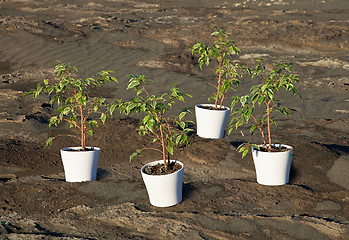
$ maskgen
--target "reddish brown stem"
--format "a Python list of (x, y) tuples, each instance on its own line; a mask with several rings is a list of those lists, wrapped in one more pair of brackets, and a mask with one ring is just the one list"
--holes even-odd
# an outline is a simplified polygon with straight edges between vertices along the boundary
[(81, 122), (81, 130), (80, 128), (81, 132), (81, 144), (83, 151), (85, 148), (85, 133), (84, 135), (85, 129), (83, 115), (82, 107), (80, 104), (79, 109), (80, 107), (81, 120), (80, 118)]
[(224, 95), (223, 93), (222, 98), (220, 103), (221, 109), (223, 107), (223, 103), (225, 96), (226, 92), (224, 92)]
[[(157, 114), (155, 110), (154, 109), (154, 113), (160, 126), (159, 127), (160, 134), (160, 138), (156, 135), (159, 140), (160, 140), (162, 148), (162, 151), (163, 159), (165, 167), (167, 167), (166, 158), (166, 147), (164, 139), (164, 135), (161, 122), (162, 117)], [(145, 91), (145, 92), (149, 97), (149, 94), (144, 87), (145, 86), (142, 86), (144, 91)], [(169, 157), (169, 153), (168, 156), (168, 161), (170, 161)]]
[(266, 144), (266, 142), (263, 130), (261, 126), (258, 122), (256, 118), (252, 115), (251, 115), (256, 123), (257, 126), (262, 136), (263, 142), (265, 146)]
[(269, 144), (268, 148), (270, 151), (271, 147), (271, 137), (270, 122), (270, 105), (271, 101), (270, 99), (267, 103), (265, 100), (265, 103), (267, 107), (267, 122), (268, 138)]
[(218, 90), (217, 86), (213, 85), (215, 84), (209, 83), (209, 85), (213, 86), (213, 87), (217, 89), (215, 90)]
[(151, 150), (161, 152), (161, 150), (154, 148), (143, 148), (140, 150), (144, 151), (142, 150)]
[(78, 126), (79, 130), (80, 128), (81, 136), (81, 146), (82, 150), (85, 150), (86, 146), (86, 137), (85, 135), (86, 129), (84, 116), (83, 107), (81, 103), (79, 103), (78, 99), (76, 97), (77, 93), (77, 89), (75, 87), (74, 89), (74, 97), (76, 102), (79, 106), (80, 114), (80, 127)]
[(167, 166), (166, 159), (166, 149), (165, 144), (163, 131), (161, 123), (161, 119), (159, 115), (154, 111), (154, 113), (158, 121), (160, 126), (159, 125), (160, 135), (160, 139), (162, 147), (162, 153), (163, 157), (164, 165)]
[[(220, 88), (221, 82), (222, 69), (223, 59), (219, 62), (219, 66), (218, 64), (219, 68), (218, 79), (217, 90), (215, 104), (215, 108), (218, 108), (218, 101)], [(219, 106), (222, 107), (222, 106), (223, 105)]]

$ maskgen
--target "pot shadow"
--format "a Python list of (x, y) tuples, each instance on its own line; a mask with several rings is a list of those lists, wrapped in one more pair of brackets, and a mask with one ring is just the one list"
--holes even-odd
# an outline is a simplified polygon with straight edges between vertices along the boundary
[(194, 190), (193, 185), (192, 183), (183, 183), (182, 196), (182, 201), (184, 201), (191, 198), (193, 190)]
[(233, 147), (237, 148), (242, 144), (246, 142), (243, 141), (231, 141), (230, 143)]
[(348, 154), (349, 152), (349, 145), (344, 146), (346, 145), (332, 144), (324, 144), (317, 142), (313, 141), (312, 143), (322, 146), (326, 148), (332, 152), (336, 153), (337, 155), (341, 155), (341, 153)]
[(313, 192), (314, 191), (311, 187), (304, 184), (294, 184), (290, 183), (290, 185), (296, 186), (304, 189), (308, 191)]
[(291, 166), (289, 176), (289, 184), (293, 185), (293, 181), (294, 183), (300, 174), (299, 170), (291, 164)]
[(95, 180), (101, 180), (106, 177), (109, 176), (110, 173), (106, 170), (101, 168), (98, 168), (97, 171), (97, 179)]
[(61, 179), (63, 178), (57, 178), (45, 176), (42, 176), (40, 177), (46, 180), (54, 181), (58, 181), (65, 182), (65, 178)]
[[(97, 170), (97, 174), (96, 181), (101, 180), (106, 177), (109, 176), (109, 172), (107, 170), (100, 168), (98, 168)], [(63, 178), (59, 178), (46, 176), (42, 176), (40, 177), (46, 180), (55, 181), (67, 182), (66, 181), (64, 177)]]

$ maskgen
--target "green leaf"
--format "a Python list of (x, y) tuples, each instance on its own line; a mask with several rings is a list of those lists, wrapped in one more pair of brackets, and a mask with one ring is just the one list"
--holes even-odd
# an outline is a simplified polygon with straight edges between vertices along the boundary
[(126, 113), (132, 112), (135, 108), (137, 105), (138, 104), (134, 102), (131, 102), (127, 105), (126, 109)]
[(169, 141), (168, 151), (172, 156), (173, 154), (173, 147), (174, 145), (172, 140)]
[(98, 122), (96, 120), (92, 120), (88, 122), (90, 123), (89, 124), (91, 127), (92, 129), (94, 126), (98, 127)]
[(93, 136), (93, 131), (92, 130), (88, 130), (87, 133), (88, 134), (91, 136)]
[(243, 158), (247, 155), (248, 151), (248, 149), (246, 149), (242, 154), (242, 158)]
[(180, 101), (184, 102), (184, 97), (183, 96), (179, 96), (176, 98)]
[(179, 115), (179, 119), (182, 119), (184, 116), (185, 118), (185, 116), (187, 112), (181, 112)]
[(135, 157), (141, 156), (141, 152), (140, 154), (141, 150), (137, 150), (137, 151), (130, 155), (130, 157), (129, 158), (131, 162)]
[(143, 119), (142, 122), (143, 124), (147, 123), (150, 117), (150, 115), (146, 115)]
[(102, 113), (100, 119), (104, 125), (105, 121), (106, 123), (107, 118), (106, 114)]
[(57, 126), (57, 125), (60, 121), (59, 122), (58, 116), (54, 116), (50, 118), (49, 128), (50, 127), (53, 125)]
[(260, 150), (260, 149), (259, 145), (254, 144), (250, 144), (252, 148), (257, 149), (255, 150)]
[(241, 146), (239, 146), (238, 151), (240, 153), (244, 151), (245, 149), (245, 147)]
[(146, 124), (147, 129), (149, 129), (152, 133), (153, 131), (153, 127), (155, 123), (154, 120), (149, 120)]
[(131, 82), (130, 80), (129, 86), (128, 84), (127, 89), (130, 89), (138, 86), (141, 84), (136, 80), (132, 80)]
[(71, 107), (68, 106), (64, 108), (61, 112), (62, 114), (66, 115), (72, 110)]
[(182, 129), (185, 129), (185, 122), (180, 122), (179, 125)]
[(212, 33), (211, 36), (216, 36), (220, 33), (217, 31), (216, 31)]
[(117, 107), (117, 104), (111, 104), (109, 109), (110, 115), (113, 115), (114, 112)]
[(118, 83), (118, 80), (114, 77), (110, 77), (109, 80), (114, 82)]
[(258, 100), (258, 104), (260, 105), (261, 103), (265, 101), (265, 96), (261, 96)]
[(53, 139), (54, 141), (55, 137), (50, 137), (46, 140), (45, 144), (45, 148), (47, 146), (51, 146), (53, 142)]
[(182, 140), (182, 136), (180, 135), (178, 135), (176, 139), (176, 145), (180, 144), (181, 140)]
[(259, 94), (258, 92), (256, 93), (252, 96), (251, 101), (254, 103), (258, 100)]
[(252, 132), (256, 129), (256, 125), (254, 125), (250, 128), (250, 132)]
[(242, 96), (240, 99), (240, 100), (242, 107), (244, 107), (247, 101), (247, 96)]

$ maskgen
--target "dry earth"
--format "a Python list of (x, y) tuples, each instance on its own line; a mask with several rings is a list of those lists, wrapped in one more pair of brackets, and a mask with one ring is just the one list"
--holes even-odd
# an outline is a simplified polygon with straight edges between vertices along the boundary
[[(66, 1), (50, 0), (1, 0), (0, 5), (0, 239), (319, 239), (349, 239), (349, 5), (347, 0), (257, 0), (211, 1), (207, 0), (173, 1), (137, 0), (133, 1), (113, 0)], [(146, 153), (143, 158), (130, 163), (128, 157), (136, 149), (149, 143), (136, 133), (137, 119), (117, 115), (98, 130), (89, 144), (103, 148), (96, 182), (66, 183), (59, 154), (59, 148), (77, 144), (68, 139), (59, 139), (53, 147), (42, 149), (47, 137), (67, 129), (48, 129), (48, 120), (53, 113), (45, 97), (35, 101), (22, 95), (45, 78), (52, 78), (52, 64), (57, 60), (69, 62), (78, 67), (81, 76), (90, 76), (103, 67), (114, 72), (120, 83), (108, 86), (98, 91), (111, 101), (115, 98), (131, 99), (130, 93), (124, 90), (127, 83), (127, 74), (143, 74), (155, 80), (153, 91), (157, 93), (167, 89), (174, 83), (194, 97), (184, 104), (191, 107), (198, 103), (205, 103), (213, 88), (208, 84), (214, 76), (209, 70), (199, 71), (196, 58), (191, 56), (190, 47), (199, 40), (209, 42), (214, 26), (224, 27), (243, 51), (236, 60), (249, 65), (262, 56), (268, 63), (279, 59), (294, 63), (294, 69), (300, 76), (299, 90), (303, 96), (301, 100), (285, 95), (285, 103), (293, 109), (291, 118), (281, 119), (274, 136), (275, 141), (291, 145), (295, 148), (290, 183), (280, 187), (268, 187), (257, 184), (251, 156), (241, 159), (236, 150), (238, 143), (257, 136), (248, 136), (247, 129), (236, 131), (220, 140), (206, 140), (193, 135), (189, 147), (177, 150), (175, 157), (185, 163), (184, 200), (172, 208), (155, 208), (150, 205), (139, 171), (142, 165), (154, 159), (154, 153)], [(251, 82), (245, 78), (238, 92), (244, 93)]]

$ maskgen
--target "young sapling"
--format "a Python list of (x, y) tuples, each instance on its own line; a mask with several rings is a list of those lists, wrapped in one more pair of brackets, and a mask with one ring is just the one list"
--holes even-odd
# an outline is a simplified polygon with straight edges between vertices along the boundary
[(26, 95), (32, 95), (35, 100), (40, 94), (47, 93), (50, 97), (50, 102), (51, 106), (56, 105), (57, 108), (55, 112), (57, 114), (50, 118), (49, 127), (56, 126), (61, 123), (64, 122), (69, 124), (69, 128), (75, 128), (79, 131), (75, 135), (71, 134), (60, 134), (54, 137), (50, 137), (46, 142), (46, 146), (51, 145), (54, 139), (58, 137), (65, 136), (71, 137), (79, 140), (82, 152), (86, 150), (86, 140), (87, 134), (93, 137), (93, 131), (95, 127), (98, 127), (98, 121), (105, 123), (108, 115), (112, 115), (116, 106), (106, 104), (105, 98), (99, 97), (91, 97), (90, 94), (92, 89), (96, 89), (102, 86), (107, 82), (117, 82), (117, 79), (111, 76), (112, 71), (108, 71), (102, 70), (94, 77), (82, 79), (73, 77), (78, 70), (69, 63), (63, 63), (59, 61), (54, 70), (59, 81), (54, 80), (50, 81), (45, 79), (44, 81), (38, 84), (36, 89), (26, 93)]
[(162, 154), (163, 163), (166, 169), (170, 164), (170, 155), (173, 155), (175, 145), (187, 145), (189, 137), (188, 134), (193, 130), (187, 126), (190, 122), (184, 120), (186, 114), (190, 113), (190, 109), (184, 109), (179, 112), (179, 114), (174, 116), (168, 115), (168, 111), (172, 108), (176, 101), (184, 102), (184, 97), (191, 97), (189, 94), (183, 93), (174, 83), (169, 92), (166, 93), (155, 95), (149, 93), (146, 87), (152, 80), (148, 79), (143, 75), (130, 75), (129, 85), (128, 85), (127, 89), (135, 89), (136, 95), (134, 99), (128, 102), (121, 102), (117, 104), (121, 112), (128, 115), (133, 112), (139, 113), (143, 112), (145, 115), (139, 124), (138, 132), (140, 136), (149, 135), (153, 137), (153, 143), (158, 143), (158, 148), (155, 147), (139, 149), (130, 156), (130, 160), (134, 159), (137, 156), (141, 156), (141, 152), (144, 150), (154, 150)]
[[(238, 151), (242, 153), (243, 158), (248, 152), (250, 146), (258, 150), (273, 151), (272, 139), (271, 135), (272, 125), (276, 125), (275, 116), (273, 113), (278, 112), (285, 116), (290, 115), (290, 109), (281, 105), (282, 101), (281, 99), (276, 98), (276, 93), (283, 89), (287, 92), (292, 92), (293, 95), (301, 96), (295, 86), (293, 85), (299, 81), (299, 76), (292, 73), (293, 64), (280, 61), (274, 64), (272, 70), (268, 70), (263, 64), (263, 59), (259, 59), (254, 70), (248, 68), (253, 80), (255, 79), (259, 82), (252, 86), (248, 94), (241, 96), (234, 96), (231, 104), (232, 114), (231, 112), (232, 119), (230, 124), (229, 135), (233, 129), (235, 129), (245, 124), (251, 124), (250, 131), (251, 133), (257, 128), (260, 132), (263, 144), (262, 148), (255, 144), (245, 143), (238, 147)], [(236, 106), (237, 102), (241, 105), (234, 110), (233, 110)], [(255, 111), (260, 108), (260, 111)]]
[(216, 65), (215, 73), (217, 82), (216, 84), (208, 83), (216, 89), (215, 93), (209, 97), (208, 101), (210, 102), (214, 99), (215, 109), (223, 109), (223, 102), (228, 91), (239, 85), (239, 80), (242, 76), (241, 72), (242, 69), (239, 64), (233, 62), (232, 56), (239, 54), (240, 50), (239, 48), (235, 46), (235, 42), (227, 35), (224, 29), (220, 29), (216, 28), (218, 29), (210, 35), (216, 38), (213, 44), (209, 45), (204, 43), (199, 42), (194, 45), (191, 49), (193, 54), (199, 54), (198, 64), (201, 70), (205, 63), (208, 67), (213, 60)]

